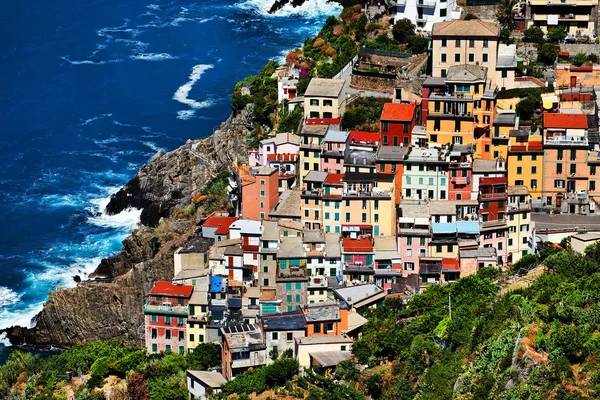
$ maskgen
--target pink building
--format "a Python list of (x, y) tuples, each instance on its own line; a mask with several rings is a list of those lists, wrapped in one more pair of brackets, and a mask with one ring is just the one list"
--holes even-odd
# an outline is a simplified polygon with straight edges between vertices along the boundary
[(467, 200), (471, 198), (472, 184), (473, 177), (472, 172), (472, 164), (473, 160), (472, 149), (470, 145), (465, 145), (453, 144), (449, 153), (450, 159), (448, 175), (449, 173), (449, 186), (448, 194), (449, 200)]
[(259, 220), (267, 218), (269, 212), (276, 204), (279, 198), (279, 193), (278, 189), (279, 183), (279, 176), (278, 169), (264, 166), (250, 168), (247, 172), (247, 175), (243, 174), (243, 170), (240, 169), (240, 175), (242, 195), (242, 219)]
[(298, 172), (297, 167), (299, 157), (298, 154), (286, 153), (281, 153), (279, 154), (269, 154), (267, 160), (269, 167), (277, 168), (279, 172), (279, 193), (282, 193), (287, 190), (290, 189), (296, 185), (297, 176)]
[(340, 131), (329, 130), (325, 136), (322, 145), (321, 166), (321, 170), (337, 174), (344, 172), (344, 158), (346, 154), (347, 144), (349, 133)]
[(269, 155), (290, 154), (298, 155), (298, 152), (301, 140), (299, 136), (291, 133), (279, 133), (274, 137), (265, 139), (260, 142), (258, 148), (248, 150), (249, 164), (253, 166), (263, 165), (264, 166), (268, 165), (268, 159)]
[(349, 282), (370, 282), (374, 273), (374, 249), (371, 237), (359, 234), (353, 234), (355, 238), (351, 237), (344, 237), (342, 241), (342, 248), (344, 275), (344, 279)]
[(401, 204), (399, 208), (398, 221), (398, 248), (403, 264), (403, 271), (402, 275), (405, 277), (411, 274), (419, 274), (419, 258), (428, 256), (428, 248), (431, 237), (429, 227), (429, 210), (427, 204)]

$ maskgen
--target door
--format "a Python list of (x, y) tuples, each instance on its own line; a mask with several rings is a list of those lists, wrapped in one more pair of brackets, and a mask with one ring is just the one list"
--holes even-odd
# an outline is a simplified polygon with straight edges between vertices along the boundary
[(374, 227), (374, 235), (375, 237), (379, 236), (379, 227), (380, 226), (376, 225)]
[(577, 77), (575, 76), (571, 76), (570, 79), (570, 87), (573, 88), (577, 86)]
[(234, 272), (233, 270), (229, 270), (228, 272), (228, 276), (230, 281), (234, 279)]

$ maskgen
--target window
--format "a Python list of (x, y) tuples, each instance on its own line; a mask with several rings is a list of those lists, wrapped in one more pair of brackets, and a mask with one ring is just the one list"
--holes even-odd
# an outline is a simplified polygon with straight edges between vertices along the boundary
[(264, 185), (265, 183), (265, 181), (264, 180), (260, 180), (260, 185)]
[(472, 62), (473, 64), (475, 57), (474, 53), (469, 53), (468, 56), (468, 60), (471, 64)]
[(562, 164), (557, 164), (556, 167), (556, 174), (562, 174), (563, 171)]
[(536, 174), (537, 172), (537, 168), (536, 166), (532, 166), (531, 168), (531, 172), (532, 174)]
[(347, 350), (347, 346), (346, 345), (342, 345), (340, 349), (342, 350), (340, 351), (346, 351)]
[(589, 184), (589, 190), (591, 191), (595, 191), (596, 187), (596, 182), (594, 181), (590, 181)]
[(301, 299), (300, 294), (296, 294), (296, 303), (300, 303), (301, 301)]
[(367, 215), (366, 213), (362, 213), (362, 222), (366, 222), (367, 220)]
[(279, 333), (277, 332), (272, 332), (272, 340), (279, 340)]
[(165, 348), (165, 352), (171, 352), (171, 345), (166, 345)]
[(414, 270), (414, 263), (412, 262), (405, 262), (404, 265), (405, 270), (415, 271)]
[(482, 56), (482, 61), (484, 62), (488, 62), (488, 54), (484, 53)]
[(408, 249), (406, 250), (407, 252), (407, 257), (412, 257), (412, 249)]
[(158, 351), (157, 345), (158, 344), (154, 343), (152, 345), (152, 351), (153, 353), (157, 353)]
[(443, 8), (445, 9), (440, 9), (440, 17), (446, 17), (447, 15), (447, 9)]
[(302, 288), (302, 283), (300, 282), (296, 282), (295, 285), (295, 289), (297, 290), (301, 290)]
[(260, 195), (261, 197), (265, 197), (265, 190), (260, 190)]
[(345, 217), (346, 222), (350, 222), (350, 213), (346, 213), (346, 219)]
[(435, 178), (432, 177), (428, 178), (428, 183), (429, 185), (433, 185), (434, 183), (434, 179)]
[(183, 341), (185, 338), (185, 332), (182, 330), (181, 329), (178, 333), (178, 339), (179, 341)]
[(557, 160), (562, 160), (563, 158), (563, 149), (558, 149), (557, 154)]
[(171, 331), (170, 329), (166, 329), (165, 332), (165, 338), (168, 339), (166, 340), (171, 339)]
[(455, 42), (455, 47), (460, 47), (461, 45), (461, 41), (460, 39), (456, 39)]
[(441, 69), (441, 77), (446, 77), (447, 75), (447, 70), (445, 69)]
[(291, 295), (287, 295), (286, 298), (287, 302), (290, 303), (293, 301), (293, 296)]
[(318, 106), (319, 104), (319, 100), (317, 99), (311, 99), (310, 101), (310, 105), (313, 106)]
[(443, 186), (447, 185), (446, 184), (446, 178), (440, 178), (440, 184)]
[(517, 174), (520, 174), (518, 175), (522, 174), (522, 167), (518, 166), (520, 167), (517, 167)]
[(152, 328), (151, 333), (151, 335), (152, 339), (156, 339), (157, 337), (157, 330), (156, 328)]
[(591, 165), (590, 168), (590, 175), (596, 175), (596, 167), (595, 165)]
[(469, 41), (469, 46), (470, 48), (474, 48), (475, 46), (475, 40), (471, 39)]
[(326, 219), (330, 219), (330, 214), (329, 212), (325, 212), (324, 214), (324, 218)]
[(151, 321), (153, 322), (157, 322), (157, 315), (152, 315), (151, 317)]
[(436, 252), (442, 252), (442, 245), (436, 245)]
[(292, 284), (291, 282), (287, 282), (286, 285), (286, 289), (287, 291), (291, 291), (292, 289)]
[(575, 149), (571, 149), (570, 152), (570, 158), (571, 160), (575, 160), (576, 158), (576, 151)]
[(508, 242), (508, 246), (512, 246), (513, 244), (513, 239), (510, 239), (509, 237)]
[(165, 323), (166, 325), (170, 325), (171, 321), (171, 317), (170, 316), (166, 316), (165, 319)]
[(455, 120), (455, 132), (460, 132), (461, 130), (461, 121), (459, 120)]
[(572, 174), (572, 175), (576, 173), (576, 164), (570, 164), (570, 174)]
[(503, 248), (503, 244), (502, 242), (498, 242), (497, 247), (498, 245), (498, 250), (502, 250)]
[(455, 53), (455, 58), (454, 56), (455, 62), (460, 62), (460, 53)]
[(483, 40), (483, 47), (486, 48), (488, 47), (488, 40), (486, 39), (487, 40)]
[(333, 105), (332, 100), (324, 100), (323, 103), (324, 106), (328, 106), (331, 107)]
[(321, 333), (321, 325), (320, 323), (316, 323), (315, 325), (314, 323), (314, 333)]
[(530, 185), (532, 189), (538, 188), (537, 187), (537, 179), (533, 179), (530, 181)]
[(508, 71), (506, 70), (502, 70), (501, 73), (501, 77), (503, 78), (507, 78), (508, 76)]
[(307, 219), (309, 216), (309, 211), (310, 210), (306, 209), (304, 211), (304, 215)]
[(374, 214), (374, 222), (379, 222), (379, 216), (378, 214)]
[(286, 335), (286, 340), (289, 342), (293, 340), (293, 333), (289, 333), (289, 331)]
[(444, 53), (442, 53), (441, 56), (441, 62), (443, 63), (447, 62), (447, 55)]
[(554, 180), (554, 187), (557, 188), (564, 188), (564, 180)]
[(264, 278), (263, 281), (263, 286), (268, 286), (269, 284), (269, 280), (268, 278)]
[(442, 39), (441, 42), (441, 47), (447, 47), (447, 39)]

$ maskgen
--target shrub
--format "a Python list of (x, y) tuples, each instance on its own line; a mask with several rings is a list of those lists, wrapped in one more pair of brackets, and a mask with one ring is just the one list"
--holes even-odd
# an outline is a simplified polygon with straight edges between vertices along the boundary
[(474, 20), (478, 19), (478, 16), (472, 13), (467, 13), (464, 18), (464, 20)]
[(150, 400), (149, 388), (147, 384), (144, 379), (144, 375), (137, 373), (133, 373), (127, 381), (127, 393), (130, 400)]
[(559, 46), (555, 44), (549, 43), (545, 43), (541, 45), (538, 51), (538, 61), (539, 61), (547, 65), (550, 65), (554, 63), (558, 54)]
[(525, 42), (541, 44), (544, 43), (544, 33), (540, 27), (536, 26), (532, 26), (530, 27), (524, 31), (523, 41)]
[(587, 56), (586, 54), (582, 52), (578, 52), (574, 57), (572, 63), (575, 66), (582, 66), (587, 60)]
[(519, 115), (522, 120), (529, 120), (532, 116), (539, 104), (534, 96), (531, 95), (526, 98), (522, 100), (518, 103), (516, 107), (516, 111)]
[(554, 43), (559, 43), (563, 41), (566, 37), (567, 33), (565, 29), (559, 26), (555, 26), (548, 29), (547, 38), (549, 42)]
[(409, 19), (405, 18), (397, 21), (394, 25), (392, 31), (393, 37), (400, 43), (406, 43), (406, 40), (415, 33), (415, 26)]
[(88, 388), (93, 388), (101, 386), (104, 380), (108, 376), (109, 370), (109, 361), (108, 357), (101, 357), (96, 360), (92, 365), (90, 370), (91, 376), (87, 383)]
[(414, 54), (418, 54), (422, 53), (426, 51), (428, 47), (428, 39), (425, 38), (418, 35), (413, 35), (408, 37), (407, 41), (408, 47), (412, 52)]
[(186, 357), (187, 365), (187, 369), (196, 370), (207, 370), (221, 365), (221, 351), (220, 346), (214, 343), (199, 343), (193, 350), (187, 353)]

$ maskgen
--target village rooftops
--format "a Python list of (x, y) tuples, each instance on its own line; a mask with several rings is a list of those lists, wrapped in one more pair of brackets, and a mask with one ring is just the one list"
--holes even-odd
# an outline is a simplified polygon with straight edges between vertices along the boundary
[(377, 152), (376, 161), (393, 161), (400, 162), (404, 160), (410, 149), (409, 147), (387, 146), (381, 146)]
[(402, 201), (400, 204), (401, 217), (410, 218), (428, 218), (429, 214), (429, 206), (426, 204), (404, 204)]
[(207, 386), (214, 389), (219, 388), (228, 381), (222, 376), (222, 374), (218, 372), (204, 371), (188, 370), (187, 373), (189, 375), (203, 383)]
[(345, 84), (345, 80), (336, 79), (312, 78), (305, 92), (304, 96), (305, 98), (312, 97), (319, 97), (338, 98)]
[(345, 237), (343, 240), (343, 244), (342, 248), (344, 253), (373, 253), (373, 246), (370, 239), (368, 238), (357, 239), (353, 239), (349, 237)]
[(269, 176), (279, 171), (278, 170), (278, 169), (274, 167), (262, 166), (258, 166), (250, 168), (249, 172), (251, 176)]
[(234, 222), (238, 220), (238, 217), (220, 216), (213, 216), (206, 219), (202, 225), (202, 227), (213, 228), (218, 228), (214, 233), (221, 234), (225, 234), (229, 233), (229, 226)]
[(234, 238), (232, 239), (225, 239), (214, 243), (213, 248), (223, 248), (234, 245), (238, 245), (242, 243), (240, 238)]
[(261, 331), (257, 324), (244, 324), (240, 325), (225, 326), (221, 328), (223, 335), (226, 336), (230, 349), (235, 349), (246, 348), (250, 350), (264, 349), (265, 347)]
[(570, 129), (587, 129), (588, 127), (587, 118), (585, 114), (573, 114), (551, 113), (545, 112), (543, 116), (543, 128)]
[(325, 241), (323, 231), (319, 230), (320, 229), (312, 230), (307, 229), (305, 230), (304, 231), (304, 235), (303, 242), (306, 243), (325, 243)]
[(195, 237), (186, 243), (184, 247), (180, 248), (177, 252), (179, 254), (195, 254), (204, 253), (208, 251), (210, 247), (214, 244), (215, 240), (211, 238), (207, 238), (200, 236)]
[(181, 270), (178, 274), (174, 276), (173, 281), (177, 281), (195, 278), (204, 277), (210, 275), (210, 269), (206, 268), (204, 269), (187, 269)]
[(360, 166), (375, 165), (375, 156), (376, 156), (375, 152), (370, 151), (358, 150), (349, 151), (343, 163), (353, 165)]
[(479, 204), (477, 200), (461, 200), (455, 201), (439, 200), (431, 201), (429, 205), (429, 215), (456, 215), (456, 210), (457, 206), (470, 206), (478, 206)]
[(289, 133), (279, 133), (274, 137), (265, 139), (260, 142), (262, 146), (262, 144), (268, 144), (272, 143), (276, 145), (282, 145), (280, 144), (290, 143), (300, 145), (301, 141), (300, 136), (287, 132)]
[(307, 322), (332, 321), (341, 321), (340, 304), (334, 303), (320, 303), (316, 305), (305, 305), (303, 311)]
[(263, 220), (262, 222), (263, 228), (262, 240), (279, 240), (279, 234), (278, 225), (276, 221)]
[(374, 246), (375, 252), (386, 251), (397, 251), (397, 238), (394, 236), (378, 236), (374, 238)]
[(440, 159), (440, 152), (438, 149), (434, 148), (423, 149), (419, 148), (413, 148), (404, 162), (415, 163), (448, 163), (447, 160)]
[(495, 248), (491, 247), (481, 247), (481, 248), (470, 250), (460, 250), (459, 254), (461, 258), (491, 258), (495, 259), (497, 253)]
[(428, 76), (425, 80), (423, 84), (424, 87), (444, 87), (445, 85), (445, 78), (441, 77), (434, 77)]
[(293, 311), (295, 312), (290, 312), (278, 314), (269, 314), (269, 315), (260, 317), (264, 331), (279, 331), (302, 330), (306, 330), (306, 323), (304, 315), (301, 311)]
[(340, 174), (330, 173), (326, 176), (328, 177), (325, 180), (325, 184), (328, 185), (342, 185), (343, 183), (344, 174)]
[(497, 59), (496, 68), (506, 69), (513, 68), (517, 68), (516, 49), (516, 44), (507, 45), (501, 42), (498, 47), (498, 55)]
[(527, 186), (523, 185), (511, 185), (509, 186), (508, 187), (508, 194), (509, 196), (514, 195), (529, 195), (529, 190)]
[(496, 38), (499, 36), (500, 27), (498, 23), (480, 20), (451, 20), (451, 21), (435, 23), (432, 30), (432, 37), (441, 36), (439, 37), (447, 36), (471, 38), (475, 37), (479, 38), (483, 37)]
[(329, 128), (329, 125), (322, 125), (318, 124), (320, 125), (304, 125), (301, 129), (301, 136), (313, 136), (324, 137)]
[(302, 215), (301, 204), (301, 191), (297, 190), (287, 190), (281, 194), (278, 201), (274, 207), (269, 213), (269, 216), (273, 218), (291, 218), (300, 219)]
[(184, 285), (174, 284), (170, 282), (162, 281), (158, 281), (152, 288), (149, 293), (152, 295), (160, 295), (178, 297), (190, 297), (194, 289), (194, 287), (190, 285)]
[(509, 112), (505, 113), (498, 113), (494, 119), (493, 125), (495, 125), (514, 126), (516, 121), (516, 113), (512, 112)]
[(414, 103), (403, 104), (395, 103), (385, 103), (382, 112), (380, 120), (385, 121), (412, 121), (415, 116), (416, 104)]
[(487, 74), (487, 67), (469, 64), (460, 65), (449, 66), (446, 78), (446, 82), (472, 82), (485, 81)]
[(325, 234), (326, 246), (326, 252), (327, 258), (337, 258), (341, 257), (341, 247), (340, 243), (341, 235), (340, 233), (335, 233), (329, 232)]
[(190, 299), (189, 303), (195, 305), (207, 305), (210, 303), (208, 299), (208, 291), (203, 291), (199, 290), (196, 288), (193, 293)]
[(341, 287), (334, 290), (334, 294), (344, 302), (352, 306), (359, 307), (368, 299), (375, 301), (385, 297), (385, 294), (381, 288), (374, 284), (363, 284), (353, 286)]
[(306, 258), (306, 256), (301, 237), (283, 237), (279, 248), (277, 252), (277, 258), (286, 259), (302, 259)]
[(352, 353), (345, 351), (342, 352), (338, 351), (316, 351), (309, 353), (312, 358), (323, 368), (329, 368), (333, 367), (337, 365), (341, 362), (349, 360), (353, 358)]
[(349, 134), (350, 133), (346, 131), (330, 130), (325, 134), (324, 140), (326, 142), (331, 142), (344, 143), (347, 141)]
[(353, 343), (353, 340), (350, 338), (342, 336), (312, 336), (308, 337), (296, 338), (298, 344), (303, 345), (313, 345), (326, 344), (349, 343)]
[(473, 173), (491, 173), (495, 172), (498, 173), (502, 172), (506, 172), (506, 168), (498, 169), (497, 164), (497, 160), (493, 160), (475, 159), (473, 163)]
[(306, 175), (303, 180), (305, 181), (303, 182), (324, 182), (327, 176), (328, 172), (310, 170)]
[(379, 132), (352, 131), (350, 131), (349, 138), (349, 144), (374, 146), (378, 145), (380, 138)]
[(240, 234), (253, 235), (262, 235), (263, 228), (260, 221), (244, 220), (237, 220), (230, 226), (230, 230), (240, 230)]

